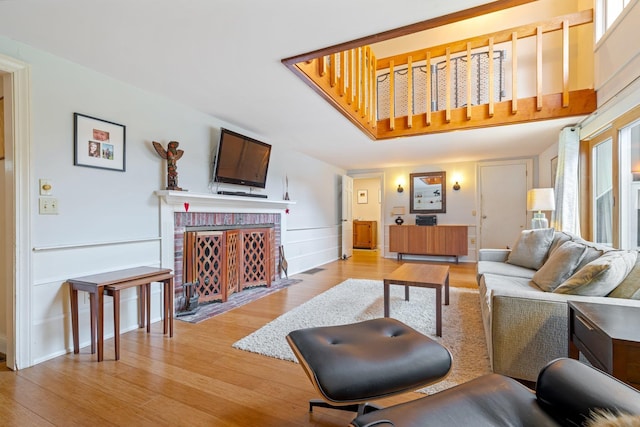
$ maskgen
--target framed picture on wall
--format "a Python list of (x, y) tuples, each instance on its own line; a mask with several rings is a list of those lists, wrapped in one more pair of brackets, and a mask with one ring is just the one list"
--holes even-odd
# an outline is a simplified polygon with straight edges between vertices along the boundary
[(360, 204), (367, 204), (368, 202), (368, 190), (357, 190), (357, 203)]
[(74, 113), (74, 165), (119, 171), (125, 172), (125, 157), (126, 153), (125, 146), (126, 141), (125, 126), (112, 122), (103, 120), (78, 113)]

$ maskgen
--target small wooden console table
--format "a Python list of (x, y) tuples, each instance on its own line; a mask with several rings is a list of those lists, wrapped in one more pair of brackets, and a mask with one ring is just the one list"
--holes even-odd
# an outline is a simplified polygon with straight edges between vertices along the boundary
[(79, 353), (78, 291), (89, 292), (90, 304), (91, 334), (91, 354), (95, 353), (97, 340), (97, 361), (103, 361), (104, 307), (104, 301), (103, 297), (105, 293), (114, 297), (114, 327), (116, 359), (119, 360), (119, 294), (120, 290), (132, 287), (140, 287), (140, 327), (144, 327), (146, 313), (147, 332), (150, 332), (150, 292), (151, 282), (164, 282), (164, 305), (163, 309), (164, 327), (164, 333), (169, 332), (169, 336), (173, 337), (173, 275), (171, 269), (150, 267), (137, 267), (121, 270), (96, 274), (67, 280), (70, 290), (72, 325), (74, 348), (74, 355)]

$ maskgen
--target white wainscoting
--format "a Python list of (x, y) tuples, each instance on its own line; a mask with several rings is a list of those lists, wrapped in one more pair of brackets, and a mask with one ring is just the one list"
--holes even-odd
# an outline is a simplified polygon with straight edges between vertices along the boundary
[(285, 245), (285, 254), (288, 264), (288, 274), (290, 275), (303, 272), (310, 269), (336, 260), (340, 258), (341, 232), (341, 225), (331, 225), (333, 226), (307, 228), (291, 229), (287, 229), (287, 242)]
[[(34, 283), (32, 290), (31, 336), (32, 340), (32, 365), (73, 351), (69, 288), (64, 282), (70, 278), (140, 266), (160, 267), (160, 237), (153, 238), (116, 242), (92, 243), (51, 247), (37, 247), (33, 249)], [(120, 309), (121, 319), (120, 333), (138, 328), (138, 302), (137, 287), (122, 292)], [(79, 292), (79, 333), (81, 353), (89, 352), (90, 338), (88, 293)], [(162, 294), (160, 285), (152, 285), (151, 306), (151, 323), (160, 321), (162, 310)], [(104, 325), (105, 339), (113, 338), (113, 307), (112, 298), (104, 297)], [(105, 353), (106, 361), (115, 356)]]

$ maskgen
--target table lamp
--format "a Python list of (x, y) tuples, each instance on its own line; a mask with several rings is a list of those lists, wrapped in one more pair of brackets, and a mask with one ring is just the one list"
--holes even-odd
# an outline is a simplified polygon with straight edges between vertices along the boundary
[(555, 210), (554, 188), (535, 188), (527, 191), (527, 210), (535, 212), (531, 222), (531, 229), (549, 228), (548, 220), (542, 211), (550, 211)]
[(402, 206), (397, 206), (392, 208), (392, 213), (391, 211), (392, 216), (398, 215), (398, 216), (395, 221), (396, 225), (401, 225), (405, 222), (404, 221), (401, 216), (405, 214), (405, 208)]

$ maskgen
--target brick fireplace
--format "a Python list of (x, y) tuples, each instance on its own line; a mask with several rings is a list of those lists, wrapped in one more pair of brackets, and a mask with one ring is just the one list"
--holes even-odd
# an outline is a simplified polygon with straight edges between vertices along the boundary
[(192, 212), (176, 212), (174, 222), (175, 222), (174, 233), (174, 253), (175, 259), (174, 268), (176, 293), (181, 293), (184, 274), (184, 242), (185, 232), (191, 230), (198, 230), (203, 231), (210, 230), (225, 229), (226, 227), (233, 228), (239, 226), (258, 226), (273, 227), (274, 231), (274, 239), (275, 243), (272, 249), (276, 258), (275, 265), (278, 266), (278, 251), (275, 249), (279, 248), (281, 240), (280, 214), (276, 213), (222, 213), (212, 212), (208, 213)]
[(279, 247), (286, 242), (286, 208), (293, 202), (287, 201), (274, 201), (267, 199), (257, 199), (234, 196), (225, 196), (162, 190), (155, 192), (160, 200), (161, 248), (162, 267), (173, 269), (175, 274), (175, 294), (182, 294), (184, 266), (184, 244), (185, 232), (191, 230), (201, 230), (239, 227), (264, 226), (272, 227), (274, 231), (274, 242), (273, 247), (276, 269), (278, 265)]

